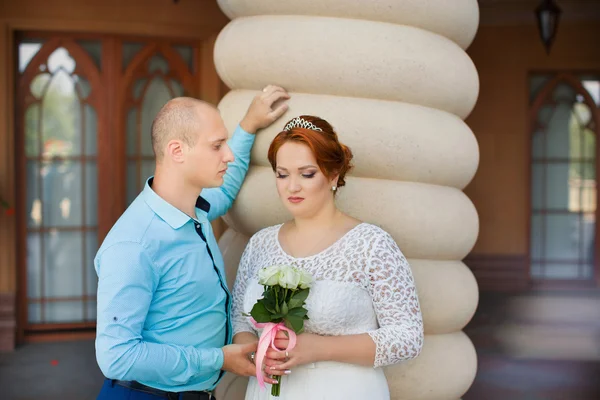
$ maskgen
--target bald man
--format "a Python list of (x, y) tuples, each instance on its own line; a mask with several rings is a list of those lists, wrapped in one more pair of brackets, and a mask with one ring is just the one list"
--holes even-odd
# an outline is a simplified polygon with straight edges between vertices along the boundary
[(230, 140), (218, 110), (210, 104), (191, 98), (177, 98), (170, 101), (160, 110), (153, 123), (151, 135), (156, 161), (155, 175), (148, 179), (143, 190), (111, 229), (97, 253), (94, 262), (98, 277), (96, 359), (106, 379), (97, 399), (192, 399), (203, 400), (215, 398), (211, 394), (226, 370), (244, 376), (254, 375), (255, 367), (248, 357), (256, 348), (256, 344), (231, 345), (230, 296), (226, 283), (223, 261), (209, 222), (227, 213), (237, 195), (247, 172), (254, 135), (259, 129), (269, 126), (286, 111), (288, 95), (281, 87), (269, 86), (255, 98)]

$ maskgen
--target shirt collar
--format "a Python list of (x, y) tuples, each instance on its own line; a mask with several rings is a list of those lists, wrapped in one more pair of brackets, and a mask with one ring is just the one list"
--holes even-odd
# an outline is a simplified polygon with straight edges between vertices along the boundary
[[(142, 196), (147, 205), (162, 219), (170, 225), (174, 229), (179, 229), (189, 221), (192, 219), (192, 218), (160, 197), (151, 187), (153, 181), (153, 177), (150, 177), (146, 182), (145, 186), (142, 192)], [(208, 222), (207, 216), (210, 209), (210, 205), (207, 200), (199, 196), (195, 203), (197, 217), (199, 222)]]

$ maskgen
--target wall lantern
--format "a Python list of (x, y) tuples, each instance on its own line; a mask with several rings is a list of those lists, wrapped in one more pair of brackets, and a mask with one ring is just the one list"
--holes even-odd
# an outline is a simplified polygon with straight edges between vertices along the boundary
[(550, 54), (550, 49), (554, 41), (558, 28), (559, 19), (562, 11), (555, 2), (554, 0), (542, 0), (541, 4), (536, 8), (535, 12), (537, 20), (538, 28), (540, 35), (546, 49), (547, 54)]

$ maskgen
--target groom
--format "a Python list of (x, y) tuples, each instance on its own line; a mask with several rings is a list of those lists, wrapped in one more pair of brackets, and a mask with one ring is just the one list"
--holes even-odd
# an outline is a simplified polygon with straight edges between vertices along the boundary
[(97, 253), (94, 263), (98, 277), (96, 359), (106, 379), (97, 399), (187, 399), (212, 399), (212, 392), (225, 371), (244, 376), (254, 375), (255, 367), (249, 360), (249, 354), (256, 349), (256, 344), (232, 345), (230, 317), (231, 297), (226, 285), (223, 261), (209, 222), (228, 212), (239, 191), (248, 169), (255, 131), (270, 125), (288, 109), (283, 100), (290, 99), (285, 90), (276, 86), (268, 86), (255, 98), (230, 140), (218, 110), (207, 103), (191, 98), (174, 98), (160, 110), (153, 123), (151, 134), (156, 163), (155, 175), (148, 180), (143, 190), (112, 228)]

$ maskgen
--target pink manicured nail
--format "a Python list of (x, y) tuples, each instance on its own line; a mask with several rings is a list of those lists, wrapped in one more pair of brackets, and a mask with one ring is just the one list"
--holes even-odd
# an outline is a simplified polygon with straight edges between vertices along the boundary
[(285, 369), (284, 374), (288, 375), (291, 374), (292, 371), (290, 370), (286, 370)]

